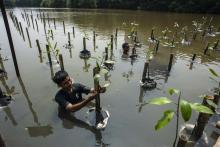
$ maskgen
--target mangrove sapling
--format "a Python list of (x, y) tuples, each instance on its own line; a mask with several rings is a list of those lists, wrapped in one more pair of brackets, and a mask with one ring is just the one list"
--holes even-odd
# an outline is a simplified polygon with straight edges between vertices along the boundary
[(140, 25), (134, 22), (133, 22), (131, 23), (130, 24), (129, 33), (128, 38), (132, 40), (133, 41), (134, 41), (136, 36), (137, 28), (137, 27)]
[(96, 95), (95, 101), (96, 105), (95, 108), (90, 108), (87, 113), (90, 117), (91, 119), (91, 116), (95, 117), (95, 122), (93, 121), (88, 120), (88, 123), (91, 125), (96, 127), (96, 129), (104, 129), (106, 127), (108, 120), (109, 116), (110, 118), (109, 112), (101, 107), (100, 102), (100, 94), (99, 94), (101, 90), (105, 90), (110, 84), (111, 83), (107, 83), (102, 86), (100, 86), (100, 73), (104, 71), (106, 75), (106, 72), (109, 72), (105, 69), (101, 69), (100, 66), (96, 60), (96, 68), (95, 66), (93, 70), (94, 86), (95, 90), (99, 91), (98, 92), (97, 97)]
[(186, 26), (184, 26), (181, 31), (181, 32), (183, 35), (183, 39), (181, 41), (182, 44), (185, 45), (190, 45), (191, 43), (192, 42), (188, 39), (187, 35), (188, 27)]
[(173, 28), (174, 26), (174, 32), (173, 36), (176, 37), (177, 37), (178, 33), (179, 25), (177, 22), (174, 22)]
[(169, 33), (173, 31), (170, 31), (168, 27), (166, 27), (165, 30), (162, 31), (163, 37), (162, 38), (166, 40), (166, 39), (170, 38), (166, 35)]
[(49, 47), (49, 51), (52, 53), (54, 58), (55, 58), (55, 61), (58, 65), (59, 64), (59, 60), (58, 55), (59, 57), (60, 50), (61, 49), (57, 48), (57, 41), (53, 46), (53, 42), (51, 42), (52, 37), (51, 30), (48, 30), (48, 32), (46, 36), (46, 40)]
[(154, 35), (154, 33), (155, 27), (153, 27), (151, 31), (150, 39), (149, 37), (148, 40), (150, 43), (156, 43), (156, 39), (157, 40)]
[(176, 110), (170, 109), (169, 109), (165, 111), (164, 110), (163, 117), (156, 123), (155, 128), (156, 131), (160, 130), (160, 129), (165, 127), (171, 121), (175, 115), (175, 113), (177, 118), (176, 123), (176, 130), (175, 139), (173, 145), (173, 147), (175, 147), (178, 134), (179, 126), (179, 116), (180, 118), (179, 112), (180, 110), (182, 118), (185, 122), (189, 121), (191, 117), (192, 111), (193, 110), (207, 114), (213, 114), (213, 111), (209, 108), (199, 103), (193, 103), (182, 99), (181, 93), (178, 89), (170, 88), (169, 90), (168, 88), (168, 93), (171, 97), (172, 96), (175, 94), (176, 94), (178, 98), (177, 103), (171, 100), (170, 98), (166, 97), (161, 97), (153, 98), (150, 100), (146, 102), (144, 102), (140, 105), (144, 105), (143, 106), (148, 104), (157, 105), (163, 105), (172, 103), (176, 105)]

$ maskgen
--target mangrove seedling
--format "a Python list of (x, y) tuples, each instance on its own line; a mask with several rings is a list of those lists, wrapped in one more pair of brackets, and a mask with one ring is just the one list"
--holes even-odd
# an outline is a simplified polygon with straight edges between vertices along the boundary
[(165, 110), (161, 119), (156, 123), (155, 128), (156, 131), (161, 129), (162, 128), (163, 128), (174, 118), (175, 114), (177, 118), (176, 123), (176, 136), (173, 145), (173, 147), (175, 147), (177, 137), (178, 133), (179, 125), (179, 110), (181, 113), (181, 115), (184, 121), (186, 122), (190, 120), (192, 112), (192, 110), (196, 110), (194, 111), (199, 112), (209, 114), (213, 114), (213, 111), (209, 108), (199, 103), (195, 103), (187, 101), (182, 98), (181, 91), (177, 89), (171, 88), (169, 90), (168, 88), (168, 93), (171, 97), (172, 96), (175, 94), (177, 95), (178, 99), (177, 98), (177, 103), (171, 100), (170, 98), (166, 97), (159, 97), (153, 98), (150, 100), (141, 104), (142, 105), (152, 104), (153, 105), (163, 105), (172, 103), (176, 105), (176, 110), (171, 109)]

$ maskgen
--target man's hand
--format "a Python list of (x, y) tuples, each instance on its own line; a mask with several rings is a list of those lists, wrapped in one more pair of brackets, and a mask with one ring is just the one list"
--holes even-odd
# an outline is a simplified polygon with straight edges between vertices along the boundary
[(97, 91), (93, 90), (92, 92), (88, 94), (88, 99), (92, 99), (91, 100), (95, 98), (98, 93)]

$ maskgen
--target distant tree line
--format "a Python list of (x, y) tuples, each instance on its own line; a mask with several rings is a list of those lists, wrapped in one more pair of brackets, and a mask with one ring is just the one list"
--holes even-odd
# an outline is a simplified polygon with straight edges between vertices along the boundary
[(220, 13), (220, 0), (5, 0), (6, 5), (8, 6), (33, 7), (41, 7), (72, 8), (100, 8), (117, 9), (121, 9), (146, 10), (165, 11), (184, 12), (188, 12), (209, 13)]

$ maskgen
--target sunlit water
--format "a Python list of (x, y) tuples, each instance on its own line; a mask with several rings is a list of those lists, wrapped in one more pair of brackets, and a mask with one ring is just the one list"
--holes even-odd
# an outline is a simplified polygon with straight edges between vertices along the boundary
[[(76, 81), (92, 87), (93, 85), (92, 69), (96, 65), (94, 59), (90, 59), (86, 61), (79, 58), (79, 53), (83, 48), (83, 37), (86, 33), (89, 39), (86, 42), (87, 49), (90, 50), (93, 57), (102, 57), (105, 48), (110, 41), (111, 35), (115, 35), (116, 27), (118, 31), (117, 43), (114, 39), (114, 45), (112, 57), (115, 62), (114, 69), (109, 72), (108, 80), (112, 83), (108, 88), (106, 93), (101, 95), (101, 106), (109, 111), (111, 116), (105, 130), (99, 131), (88, 125), (85, 118), (88, 107), (84, 108), (75, 114), (75, 117), (69, 116), (58, 115), (58, 108), (53, 99), (58, 87), (51, 81), (51, 71), (47, 63), (48, 61), (45, 47), (46, 41), (43, 24), (37, 17), (38, 9), (25, 9), (30, 16), (32, 10), (34, 19), (37, 19), (39, 27), (39, 33), (32, 27), (32, 23), (30, 18), (31, 27), (28, 27), (32, 44), (32, 48), (29, 47), (26, 31), (27, 23), (22, 19), (21, 12), (24, 13), (24, 9), (18, 8), (12, 10), (22, 25), (25, 36), (25, 43), (22, 37), (16, 29), (12, 21), (8, 16), (21, 76), (21, 81), (16, 76), (15, 71), (2, 16), (0, 18), (0, 31), (1, 35), (0, 44), (0, 53), (3, 58), (8, 58), (8, 60), (3, 61), (3, 65), (8, 74), (6, 78), (1, 78), (1, 88), (9, 94), (13, 94), (14, 101), (6, 108), (0, 110), (0, 132), (8, 147), (20, 146), (43, 147), (53, 146), (58, 147), (80, 146), (85, 147), (97, 146), (128, 147), (140, 146), (157, 147), (168, 147), (172, 146), (175, 136), (175, 119), (166, 127), (156, 132), (153, 127), (166, 109), (175, 109), (175, 104), (170, 104), (162, 106), (155, 106), (149, 105), (142, 107), (138, 106), (139, 103), (146, 101), (154, 97), (163, 96), (168, 96), (166, 92), (168, 88), (173, 87), (182, 90), (182, 97), (190, 101), (197, 102), (201, 102), (201, 98), (197, 97), (203, 94), (209, 94), (210, 89), (218, 85), (208, 77), (212, 76), (207, 69), (211, 67), (220, 73), (220, 52), (209, 52), (208, 55), (202, 55), (207, 42), (213, 42), (220, 38), (219, 36), (202, 38), (200, 33), (190, 46), (184, 46), (180, 44), (175, 48), (163, 47), (161, 43), (158, 52), (158, 53), (150, 63), (150, 76), (156, 80), (157, 84), (157, 88), (149, 91), (141, 90), (140, 85), (145, 60), (145, 51), (149, 46), (151, 50), (155, 46), (147, 41), (150, 36), (152, 27), (155, 27), (155, 36), (159, 37), (166, 26), (173, 30), (174, 22), (178, 22), (181, 28), (186, 25), (192, 31), (192, 20), (201, 20), (203, 15), (199, 14), (186, 14), (134, 11), (106, 10), (82, 10), (60, 9), (43, 9), (42, 12), (48, 13), (50, 18), (56, 18), (56, 31), (52, 19), (49, 26), (53, 29), (54, 40), (50, 42), (54, 45), (56, 41), (63, 56), (65, 69)], [(121, 59), (122, 52), (121, 47), (122, 43), (126, 42), (133, 43), (127, 38), (131, 22), (139, 23), (138, 30), (138, 39), (144, 45), (140, 48), (137, 48), (138, 58), (131, 64), (131, 59), (125, 60)], [(168, 77), (166, 74), (170, 53), (174, 53), (174, 61), (172, 69)], [(39, 39), (41, 47), (43, 51), (43, 61), (41, 64), (35, 39)], [(68, 37), (67, 32), (71, 32), (71, 42), (73, 45), (71, 52), (63, 47), (68, 43)], [(215, 28), (220, 27), (220, 15), (215, 15), (212, 24)], [(195, 62), (190, 68), (190, 61), (195, 52), (197, 54)], [(95, 50), (93, 42), (93, 30), (97, 33)], [(191, 123), (195, 122), (198, 113), (193, 113)], [(66, 34), (64, 34), (62, 21), (65, 21), (66, 29)], [(53, 73), (59, 70), (59, 66), (53, 66)], [(72, 29), (73, 25), (75, 29), (75, 36), (73, 39)], [(102, 76), (101, 84), (104, 84), (104, 77)], [(176, 102), (178, 97), (171, 97)], [(211, 16), (206, 14), (208, 21)], [(46, 28), (49, 28), (46, 18)], [(214, 144), (212, 139), (209, 144)], [(167, 36), (172, 36), (170, 32)]]

